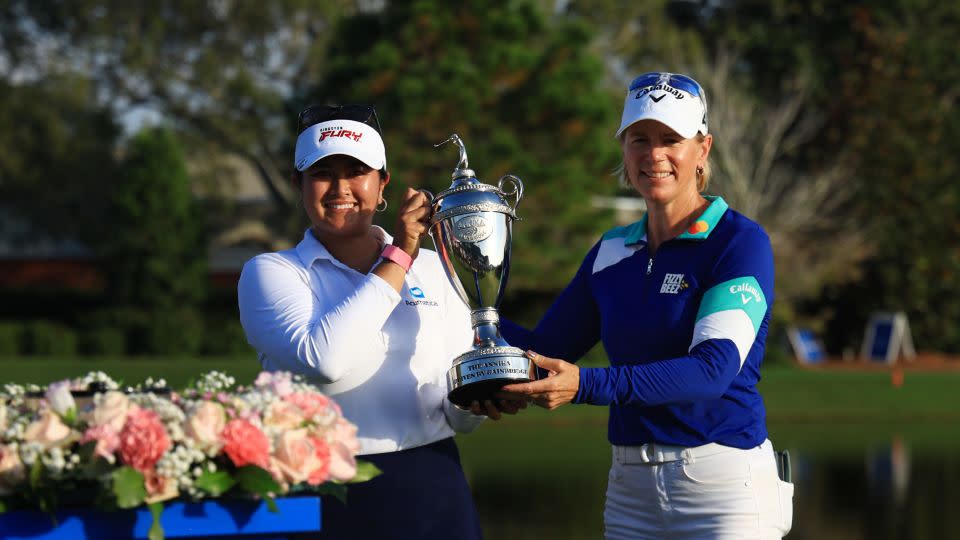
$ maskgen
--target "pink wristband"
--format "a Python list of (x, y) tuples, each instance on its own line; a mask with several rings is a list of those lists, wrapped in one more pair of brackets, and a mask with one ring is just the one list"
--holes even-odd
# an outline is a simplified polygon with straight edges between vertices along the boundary
[(400, 266), (406, 272), (408, 272), (414, 262), (411, 256), (401, 249), (396, 246), (391, 244), (384, 247), (381, 253), (381, 257), (386, 260), (390, 260)]

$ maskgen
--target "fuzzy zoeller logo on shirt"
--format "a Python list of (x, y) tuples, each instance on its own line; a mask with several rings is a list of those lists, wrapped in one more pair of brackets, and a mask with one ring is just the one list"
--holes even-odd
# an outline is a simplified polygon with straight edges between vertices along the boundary
[(683, 280), (684, 274), (666, 273), (660, 291), (661, 294), (678, 294), (683, 285)]

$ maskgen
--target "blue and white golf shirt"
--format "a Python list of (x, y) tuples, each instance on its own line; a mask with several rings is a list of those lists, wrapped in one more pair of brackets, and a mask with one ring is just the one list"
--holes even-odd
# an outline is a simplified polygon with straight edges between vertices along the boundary
[(648, 443), (695, 446), (713, 442), (740, 448), (756, 447), (766, 439), (765, 410), (757, 388), (773, 298), (774, 274), (772, 250), (768, 236), (758, 224), (730, 209), (721, 197), (707, 197), (712, 203), (688, 231), (662, 244), (651, 258), (646, 241), (646, 216), (636, 223), (608, 231), (587, 255), (578, 272), (532, 332), (504, 320), (504, 336), (512, 345), (574, 362), (601, 340), (610, 359), (610, 367), (580, 369), (580, 388), (573, 402), (610, 406), (608, 438), (613, 445), (637, 445)]

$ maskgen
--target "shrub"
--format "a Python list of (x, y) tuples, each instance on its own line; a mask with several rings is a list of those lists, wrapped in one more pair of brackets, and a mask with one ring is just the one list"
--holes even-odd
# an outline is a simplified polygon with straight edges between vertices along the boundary
[(143, 345), (147, 354), (175, 355), (192, 355), (198, 353), (202, 345), (204, 334), (204, 326), (202, 318), (192, 310), (186, 309), (158, 311), (151, 313), (148, 325), (142, 329), (143, 335)]
[(28, 354), (39, 355), (73, 356), (77, 351), (77, 340), (75, 332), (71, 329), (63, 325), (46, 321), (35, 321), (27, 325), (24, 335), (25, 349)]
[(209, 322), (204, 335), (203, 353), (210, 355), (231, 355), (254, 351), (247, 342), (246, 335), (238, 320), (219, 320)]
[(0, 355), (9, 356), (14, 356), (22, 353), (23, 348), (22, 339), (23, 330), (22, 325), (12, 322), (2, 322), (0, 325)]
[(84, 354), (95, 355), (118, 356), (126, 353), (126, 337), (123, 330), (114, 326), (99, 326), (90, 329), (80, 335), (80, 349)]

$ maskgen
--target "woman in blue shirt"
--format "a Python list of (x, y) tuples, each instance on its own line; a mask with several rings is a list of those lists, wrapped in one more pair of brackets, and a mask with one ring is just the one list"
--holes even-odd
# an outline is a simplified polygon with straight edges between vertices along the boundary
[[(713, 137), (708, 132), (706, 99), (702, 87), (689, 76), (666, 73), (646, 73), (636, 78), (628, 88), (618, 137), (623, 155), (622, 179), (645, 199), (647, 212), (639, 222), (608, 231), (587, 255), (578, 272), (532, 332), (504, 320), (504, 337), (513, 345), (530, 350), (529, 356), (550, 375), (537, 381), (504, 387), (504, 397), (523, 397), (551, 410), (569, 402), (609, 406), (608, 437), (614, 449), (604, 515), (606, 538), (780, 538), (791, 529), (793, 485), (779, 480), (774, 452), (767, 435), (763, 402), (757, 388), (775, 288), (771, 244), (761, 226), (729, 208), (722, 198), (705, 196)], [(604, 368), (580, 368), (561, 359), (577, 360), (601, 340), (612, 365)]]

